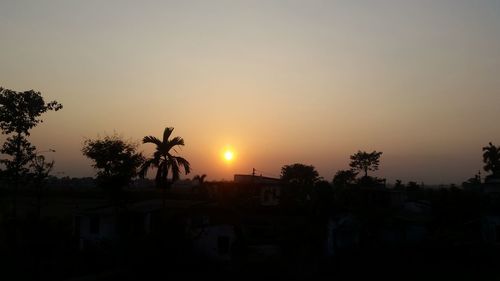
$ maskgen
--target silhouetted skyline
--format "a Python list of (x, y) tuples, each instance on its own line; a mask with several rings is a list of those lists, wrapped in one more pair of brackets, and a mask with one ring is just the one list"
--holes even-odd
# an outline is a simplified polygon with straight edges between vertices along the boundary
[[(58, 1), (13, 1), (0, 3), (0, 35), (3, 41), (0, 56), (0, 86), (19, 91), (34, 89), (50, 100), (56, 99), (65, 105), (65, 111), (44, 116), (45, 122), (33, 130), (30, 140), (41, 150), (56, 149), (45, 156), (55, 160), (54, 176), (90, 176), (95, 174), (89, 162), (80, 152), (84, 139), (116, 133), (139, 143), (143, 136), (156, 135), (161, 128), (173, 126), (186, 143), (182, 153), (192, 164), (192, 174), (207, 174), (208, 179), (231, 179), (234, 173), (249, 173), (255, 168), (278, 176), (283, 165), (297, 162), (315, 166), (321, 176), (330, 181), (335, 172), (349, 167), (349, 156), (358, 151), (383, 151), (379, 170), (375, 173), (393, 183), (397, 179), (435, 184), (465, 181), (482, 169), (481, 149), (489, 142), (500, 143), (500, 133), (497, 124), (500, 100), (500, 1), (387, 1), (185, 1), (145, 2), (105, 1), (64, 2)], [(223, 161), (222, 154), (227, 146), (233, 147), (235, 158), (231, 165)], [(149, 156), (154, 148), (142, 145), (138, 148)]]

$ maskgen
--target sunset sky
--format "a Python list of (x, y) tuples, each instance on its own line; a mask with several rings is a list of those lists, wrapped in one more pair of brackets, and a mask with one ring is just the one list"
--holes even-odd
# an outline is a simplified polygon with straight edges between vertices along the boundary
[[(375, 174), (393, 183), (395, 179), (412, 180), (428, 184), (461, 183), (482, 168), (481, 148), (491, 141), (500, 146), (500, 0), (463, 0), (265, 1), (42, 1), (2, 0), (0, 4), (0, 86), (19, 91), (33, 89), (41, 92), (47, 100), (56, 99), (64, 105), (63, 111), (46, 113), (43, 117), (45, 122), (32, 131), (31, 141), (41, 150), (56, 149), (56, 153), (46, 153), (56, 161), (55, 176), (93, 176), (94, 172), (80, 151), (84, 139), (116, 133), (137, 142), (147, 135), (161, 136), (165, 126), (175, 127), (173, 136), (182, 136), (187, 144), (179, 153), (191, 162), (194, 171), (188, 177), (205, 173), (211, 180), (232, 179), (233, 173), (250, 173), (254, 167), (268, 176), (279, 176), (281, 166), (297, 162), (314, 165), (325, 179), (331, 180), (336, 170), (348, 168), (349, 156), (358, 150), (383, 151), (380, 170)], [(235, 150), (231, 164), (224, 162), (223, 151), (227, 146)], [(149, 155), (153, 149), (152, 145), (140, 145), (140, 150)]]

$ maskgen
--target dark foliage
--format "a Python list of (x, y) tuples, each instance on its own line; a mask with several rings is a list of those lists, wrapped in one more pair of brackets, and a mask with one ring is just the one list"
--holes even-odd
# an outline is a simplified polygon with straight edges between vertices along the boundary
[(362, 171), (364, 172), (364, 176), (367, 177), (368, 175), (368, 171), (374, 171), (378, 170), (379, 166), (380, 157), (382, 154), (382, 152), (372, 151), (374, 152), (368, 153), (363, 151), (359, 151), (355, 154), (350, 156), (351, 161), (350, 163), (350, 167), (351, 167), (355, 170), (360, 172)]
[(22, 180), (26, 180), (29, 170), (28, 166), (30, 162), (36, 155), (36, 147), (31, 144), (27, 138), (30, 134), (30, 130), (43, 121), (40, 117), (43, 113), (53, 110), (57, 111), (63, 108), (56, 100), (46, 103), (40, 93), (32, 90), (22, 92), (18, 92), (0, 87), (0, 128), (3, 135), (10, 135), (0, 149), (0, 153), (8, 156), (8, 159), (1, 159), (0, 163), (5, 166), (4, 178), (14, 187), (13, 201), (13, 216), (16, 217), (17, 209), (17, 190)]
[(500, 147), (498, 147), (494, 145), (490, 142), (488, 146), (483, 147), (483, 162), (485, 163), (484, 170), (491, 173), (492, 174), (487, 177), (487, 179), (494, 179), (492, 178), (499, 179), (500, 177)]
[(335, 175), (332, 182), (334, 187), (345, 187), (356, 184), (356, 176), (359, 174), (353, 170), (339, 170)]
[(57, 101), (52, 101), (48, 103), (45, 102), (40, 92), (36, 92), (32, 90), (22, 92), (18, 92), (0, 87), (0, 127), (3, 134), (9, 134), (14, 132), (19, 134), (23, 134), (29, 136), (29, 130), (44, 121), (39, 117), (47, 111), (53, 110), (56, 111), (63, 108)]
[(138, 173), (138, 169), (144, 161), (143, 155), (135, 150), (137, 146), (124, 140), (117, 136), (107, 136), (101, 139), (86, 140), (82, 149), (82, 153), (94, 162), (93, 167), (98, 170), (97, 175), (98, 185), (103, 188), (113, 193), (119, 192), (123, 187), (128, 185), (131, 181)]
[(179, 180), (181, 167), (183, 168), (186, 175), (190, 173), (190, 163), (185, 158), (172, 154), (176, 152), (176, 148), (184, 146), (184, 139), (177, 136), (170, 139), (170, 137), (174, 129), (171, 126), (164, 129), (163, 139), (161, 140), (153, 136), (147, 136), (143, 138), (143, 144), (151, 143), (156, 145), (156, 149), (152, 157), (146, 160), (141, 167), (140, 176), (145, 177), (149, 168), (156, 168), (157, 170), (155, 178), (156, 186), (158, 187), (165, 188), (169, 187), (168, 176), (169, 170), (172, 174), (172, 182)]
[(290, 165), (286, 165), (281, 168), (281, 179), (287, 182), (295, 184), (304, 185), (311, 185), (320, 179), (319, 175), (314, 166), (310, 165), (306, 165), (297, 163)]

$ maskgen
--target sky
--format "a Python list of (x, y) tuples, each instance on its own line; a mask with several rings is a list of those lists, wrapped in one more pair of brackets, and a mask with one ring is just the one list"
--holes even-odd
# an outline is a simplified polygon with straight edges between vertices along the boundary
[[(392, 182), (396, 179), (434, 184), (461, 183), (482, 169), (481, 148), (491, 142), (500, 144), (499, 118), (500, 114), (500, 0), (458, 0), (264, 1), (111, 1), (44, 1), (2, 0), (0, 4), (0, 86), (19, 91), (33, 89), (41, 92), (47, 101), (55, 99), (64, 105), (64, 110), (43, 114), (44, 123), (33, 129), (30, 140), (41, 150), (56, 149), (55, 153), (47, 153), (56, 163), (54, 175), (77, 177), (95, 175), (91, 162), (81, 154), (83, 140), (116, 133), (138, 144), (145, 135), (161, 136), (165, 127), (175, 127), (173, 135), (184, 137), (186, 145), (178, 153), (190, 161), (193, 169), (189, 176), (206, 173), (211, 180), (231, 180), (234, 173), (251, 173), (253, 167), (266, 176), (279, 176), (281, 166), (298, 162), (315, 166), (322, 177), (330, 181), (337, 170), (349, 168), (349, 156), (359, 150), (383, 152), (379, 171), (373, 174)], [(222, 156), (225, 147), (231, 147), (236, 155), (231, 163), (224, 162)], [(138, 149), (149, 156), (155, 147), (140, 144)]]

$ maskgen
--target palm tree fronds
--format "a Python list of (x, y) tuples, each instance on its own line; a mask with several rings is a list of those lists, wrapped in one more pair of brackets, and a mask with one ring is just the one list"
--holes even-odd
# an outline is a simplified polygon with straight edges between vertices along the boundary
[(184, 140), (182, 137), (175, 137), (168, 141), (167, 148), (168, 151), (176, 146), (183, 146), (185, 145)]
[(180, 176), (180, 171), (183, 167), (185, 174), (190, 173), (190, 165), (187, 160), (179, 156), (175, 156), (170, 153), (172, 151), (177, 153), (176, 147), (180, 146), (184, 146), (184, 139), (177, 136), (169, 139), (174, 129), (175, 128), (170, 127), (165, 128), (162, 141), (154, 136), (147, 136), (143, 138), (143, 143), (151, 143), (157, 146), (152, 158), (146, 161), (141, 170), (141, 175), (146, 175), (147, 171), (150, 167), (156, 167), (157, 169), (155, 180), (157, 187), (166, 187), (168, 180), (167, 180), (169, 169), (172, 173), (172, 181), (174, 182), (178, 180)]
[(162, 142), (157, 138), (153, 136), (146, 136), (143, 138), (143, 142), (144, 144), (148, 143), (152, 143), (157, 145), (158, 146), (162, 146)]
[(180, 169), (178, 164), (176, 163), (171, 166), (172, 172), (172, 181), (174, 182), (178, 180), (179, 180), (180, 176)]
[(186, 175), (190, 173), (190, 164), (185, 158), (178, 156), (174, 156), (175, 159), (177, 163), (183, 166), (184, 170)]
[(164, 131), (163, 138), (163, 143), (167, 143), (169, 138), (172, 133), (174, 129), (173, 127), (166, 127)]
[(138, 174), (140, 178), (145, 178), (149, 169), (153, 166), (157, 166), (155, 164), (155, 159), (153, 158), (151, 159), (149, 159), (142, 164)]

